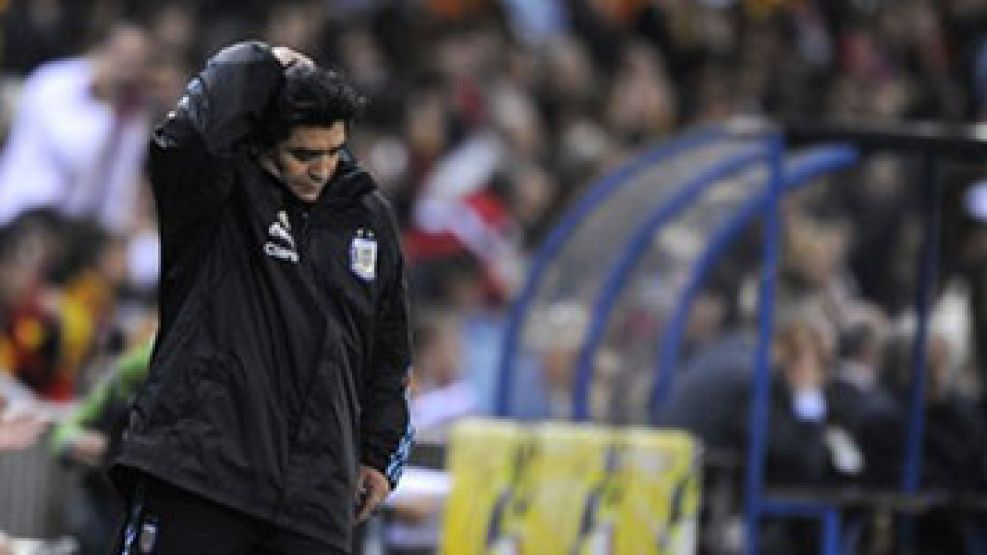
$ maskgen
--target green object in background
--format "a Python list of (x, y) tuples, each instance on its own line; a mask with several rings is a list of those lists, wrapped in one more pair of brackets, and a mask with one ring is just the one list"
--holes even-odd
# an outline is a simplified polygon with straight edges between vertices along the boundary
[(119, 357), (115, 367), (103, 380), (99, 381), (75, 411), (64, 421), (55, 427), (50, 440), (50, 448), (56, 454), (61, 455), (85, 429), (93, 426), (111, 403), (126, 403), (146, 379), (153, 343), (153, 339), (132, 348)]

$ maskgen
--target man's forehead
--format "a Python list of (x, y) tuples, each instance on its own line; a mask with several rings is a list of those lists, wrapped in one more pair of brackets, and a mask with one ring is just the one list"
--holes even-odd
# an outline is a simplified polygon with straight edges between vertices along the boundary
[(341, 122), (335, 122), (331, 125), (325, 126), (295, 126), (285, 141), (285, 146), (291, 148), (324, 149), (336, 148), (346, 142), (347, 137), (345, 124)]

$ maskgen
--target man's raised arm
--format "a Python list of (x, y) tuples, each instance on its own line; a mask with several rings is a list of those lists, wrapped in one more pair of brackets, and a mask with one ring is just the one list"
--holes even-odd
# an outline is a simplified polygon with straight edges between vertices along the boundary
[(186, 146), (191, 142), (201, 142), (211, 156), (225, 157), (235, 154), (256, 131), (266, 110), (283, 85), (285, 67), (293, 63), (310, 63), (304, 56), (282, 47), (273, 48), (261, 42), (243, 42), (225, 48), (210, 59), (201, 73), (190, 82), (176, 109), (156, 130), (154, 138), (157, 147), (164, 149)]

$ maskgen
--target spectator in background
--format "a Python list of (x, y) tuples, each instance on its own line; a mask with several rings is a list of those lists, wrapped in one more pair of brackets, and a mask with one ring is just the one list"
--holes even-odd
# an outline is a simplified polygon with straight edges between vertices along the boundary
[(618, 138), (629, 146), (639, 146), (667, 134), (677, 122), (677, 104), (672, 85), (665, 71), (663, 62), (658, 52), (645, 43), (633, 43), (625, 48), (618, 71), (609, 92), (606, 109), (606, 121)]
[(981, 413), (972, 397), (960, 391), (956, 384), (955, 364), (949, 343), (941, 334), (933, 333), (930, 342), (928, 357), (926, 399), (927, 405), (923, 484), (929, 487), (958, 491), (987, 490), (987, 475), (985, 471), (985, 457), (987, 453), (987, 432)]
[(749, 409), (750, 387), (755, 350), (752, 338), (732, 337), (710, 346), (688, 358), (667, 399), (658, 407), (654, 408), (656, 414), (654, 423), (658, 426), (684, 428), (701, 438), (705, 446), (715, 451), (737, 454), (746, 446), (747, 417), (737, 417), (746, 414)]
[(56, 456), (82, 470), (82, 488), (67, 500), (65, 505), (66, 517), (71, 533), (79, 543), (81, 555), (101, 555), (109, 551), (122, 508), (120, 499), (106, 475), (106, 464), (117, 450), (121, 439), (120, 435), (130, 403), (136, 391), (146, 379), (152, 341), (145, 341), (130, 350), (114, 362), (112, 370), (89, 393), (68, 418), (56, 426), (50, 440), (50, 445)]
[(865, 485), (890, 488), (896, 488), (900, 481), (901, 460), (904, 449), (905, 424), (904, 415), (898, 399), (882, 380), (880, 372), (883, 367), (884, 335), (888, 324), (879, 309), (873, 308), (872, 317), (849, 322), (840, 330), (838, 343), (839, 359), (834, 376), (826, 394), (830, 400), (834, 421), (840, 424), (856, 439), (864, 458), (862, 481)]
[(151, 46), (144, 30), (133, 23), (120, 22), (113, 25), (104, 39), (86, 56), (50, 62), (33, 72), (24, 85), (22, 98), (4, 150), (0, 155), (0, 225), (5, 225), (27, 210), (49, 206), (69, 218), (91, 218), (107, 230), (124, 231), (133, 215), (138, 178), (143, 162), (148, 130), (144, 104), (145, 78)]
[(192, 51), (197, 45), (195, 38), (201, 31), (199, 21), (189, 2), (178, 0), (171, 0), (157, 3), (155, 10), (149, 19), (149, 31), (152, 36), (155, 47), (155, 55), (183, 63), (187, 63), (194, 59), (196, 52)]
[(87, 12), (92, 9), (92, 3), (60, 0), (1, 0), (0, 5), (0, 35), (4, 39), (0, 49), (3, 70), (18, 73), (25, 73), (49, 59), (71, 55), (88, 37), (90, 19)]
[(538, 58), (538, 76), (533, 91), (539, 104), (539, 110), (545, 119), (549, 128), (557, 133), (565, 122), (594, 113), (597, 104), (604, 91), (593, 85), (594, 71), (591, 60), (584, 44), (575, 37), (568, 35), (562, 35), (548, 42), (542, 49)]
[[(796, 207), (795, 198), (789, 197), (785, 202), (789, 208), (785, 223), (787, 232), (783, 235), (784, 252), (778, 288), (780, 301), (787, 306), (795, 306), (807, 300), (833, 323), (840, 321), (851, 303), (856, 291), (856, 284), (846, 265), (846, 254), (849, 237), (848, 229), (844, 222), (807, 217), (803, 214), (793, 214), (791, 208)], [(835, 343), (835, 336), (830, 338)]]
[[(832, 371), (830, 367), (832, 355), (820, 323), (803, 318), (794, 312), (790, 318), (779, 323), (774, 341), (774, 357), (776, 377), (772, 384), (765, 474), (769, 483), (796, 486), (824, 486), (833, 482), (837, 471), (860, 472), (860, 455), (845, 433), (833, 432), (831, 406), (824, 393)], [(770, 553), (807, 553), (817, 551), (818, 531), (814, 524), (803, 521), (781, 521), (768, 524), (763, 542), (774, 547), (765, 549)]]
[[(975, 397), (962, 390), (959, 380), (960, 375), (954, 346), (942, 331), (933, 326), (930, 330), (927, 356), (925, 402), (926, 417), (922, 471), (922, 485), (927, 488), (945, 490), (956, 493), (987, 490), (987, 429)], [(904, 328), (889, 339), (884, 358), (885, 373), (891, 386), (903, 400), (909, 396), (913, 366), (914, 340), (910, 329)]]
[(848, 261), (863, 297), (877, 303), (888, 314), (893, 316), (910, 306), (913, 301), (910, 293), (914, 286), (914, 231), (917, 212), (914, 208), (917, 188), (908, 179), (909, 168), (903, 160), (886, 155), (874, 155), (854, 172), (853, 183), (845, 187), (834, 187), (833, 193), (841, 197), (839, 204), (852, 222), (852, 244), (848, 254)]
[(771, 419), (767, 457), (767, 478), (771, 482), (805, 485), (820, 485), (832, 480), (832, 471), (830, 449), (827, 443), (826, 428), (832, 417), (825, 393), (826, 385), (831, 375), (831, 359), (824, 333), (819, 329), (820, 323), (792, 316), (790, 320), (779, 324), (774, 344), (777, 379), (773, 382)]
[[(572, 389), (575, 382), (575, 372), (581, 345), (589, 326), (588, 309), (575, 303), (558, 303), (545, 308), (540, 312), (532, 315), (531, 332), (533, 336), (532, 341), (537, 353), (537, 361), (535, 365), (540, 382), (515, 385), (514, 397), (532, 397), (533, 392), (539, 394), (541, 418), (568, 419), (573, 417)], [(522, 376), (534, 370), (523, 363), (519, 369)], [(526, 400), (521, 402), (514, 401), (515, 407), (527, 405), (538, 406)]]
[(265, 32), (265, 39), (273, 44), (281, 44), (300, 51), (310, 52), (314, 60), (318, 63), (324, 63), (328, 62), (321, 50), (324, 45), (322, 33), (328, 7), (328, 3), (317, 0), (307, 0), (299, 1), (295, 0), (290, 2), (273, 3), (267, 16)]
[(68, 401), (74, 398), (83, 384), (80, 380), (87, 365), (98, 355), (113, 351), (117, 328), (115, 313), (118, 289), (124, 278), (125, 264), (123, 245), (119, 238), (107, 236), (98, 226), (85, 222), (67, 222), (49, 212), (24, 213), (0, 238), (0, 270), (4, 276), (0, 280), (0, 368), (9, 372), (45, 400)]
[(506, 177), (508, 192), (509, 209), (514, 216), (520, 229), (520, 247), (527, 252), (534, 252), (550, 230), (549, 226), (554, 220), (555, 213), (558, 209), (559, 185), (555, 177), (543, 167), (535, 163), (522, 163), (511, 169)]
[(58, 370), (61, 345), (59, 318), (58, 290), (50, 286), (46, 279), (48, 272), (59, 256), (61, 239), (56, 229), (56, 218), (46, 212), (24, 214), (0, 233), (0, 370), (8, 372), (42, 398), (49, 400), (68, 400), (73, 396), (75, 387), (74, 379)]
[(60, 372), (74, 381), (77, 389), (90, 385), (79, 383), (89, 362), (102, 354), (116, 354), (123, 343), (116, 314), (120, 291), (127, 275), (127, 255), (122, 237), (105, 233), (99, 226), (87, 221), (70, 221), (63, 224), (63, 236), (64, 254), (53, 268), (49, 278), (58, 291), (58, 320), (62, 338), (59, 359)]
[(7, 451), (15, 451), (28, 448), (35, 444), (49, 424), (45, 419), (35, 414), (29, 413), (14, 413), (9, 407), (10, 403), (4, 395), (0, 392), (0, 453)]
[(414, 348), (415, 371), (411, 386), (412, 393), (410, 402), (411, 420), (419, 438), (445, 441), (447, 426), (460, 417), (476, 413), (477, 405), (472, 385), (462, 374), (462, 348), (460, 332), (454, 313), (440, 310), (420, 315), (414, 336), (416, 340)]
[[(927, 370), (926, 409), (926, 425), (924, 437), (922, 473), (922, 486), (931, 489), (943, 489), (955, 493), (982, 493), (987, 490), (987, 432), (982, 414), (973, 398), (959, 391), (955, 383), (954, 362), (949, 343), (941, 334), (933, 332), (930, 339)], [(974, 553), (968, 549), (970, 536), (985, 526), (983, 515), (947, 507), (926, 512), (917, 521), (917, 552), (933, 554)]]

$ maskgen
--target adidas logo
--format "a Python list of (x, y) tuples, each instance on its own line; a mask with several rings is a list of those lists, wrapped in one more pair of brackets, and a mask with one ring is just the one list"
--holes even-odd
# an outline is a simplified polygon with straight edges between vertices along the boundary
[(299, 260), (299, 256), (296, 250), (295, 242), (290, 233), (290, 223), (284, 210), (278, 212), (278, 219), (269, 226), (268, 231), (269, 239), (263, 246), (265, 254), (271, 257), (297, 264)]

